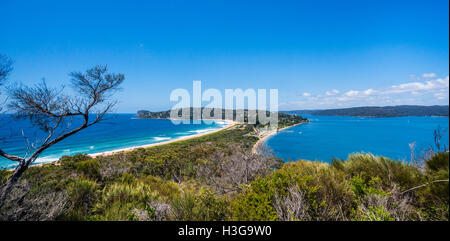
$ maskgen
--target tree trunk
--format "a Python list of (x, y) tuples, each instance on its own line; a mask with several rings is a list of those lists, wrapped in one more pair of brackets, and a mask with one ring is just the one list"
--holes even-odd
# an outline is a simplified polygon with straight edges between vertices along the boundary
[(28, 169), (28, 165), (26, 165), (23, 161), (15, 170), (11, 177), (8, 180), (3, 186), (1, 190), (0, 197), (0, 209), (5, 203), (7, 195), (11, 192), (11, 191), (13, 187), (17, 182), (19, 178), (23, 173), (24, 171)]

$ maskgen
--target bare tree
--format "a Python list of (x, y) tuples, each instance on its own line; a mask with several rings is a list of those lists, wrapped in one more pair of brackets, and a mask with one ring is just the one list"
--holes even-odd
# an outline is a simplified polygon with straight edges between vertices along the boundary
[(412, 164), (420, 169), (424, 168), (423, 167), (423, 163), (421, 159), (416, 157), (416, 153), (415, 149), (416, 147), (416, 143), (414, 140), (413, 142), (408, 144), (409, 145), (410, 153), (411, 158), (410, 161)]
[(393, 220), (398, 221), (407, 221), (413, 219), (415, 215), (414, 209), (412, 205), (412, 201), (411, 197), (400, 191), (396, 185), (394, 184), (391, 190), (389, 190), (389, 195), (385, 195), (371, 194), (365, 196), (361, 199), (357, 209), (362, 218), (366, 220), (375, 221), (380, 220), (380, 217), (374, 213), (371, 207), (383, 208), (389, 215)]
[(298, 186), (294, 187), (290, 187), (288, 190), (289, 194), (285, 196), (280, 196), (277, 192), (274, 200), (273, 205), (276, 211), (279, 220), (284, 221), (292, 221), (313, 220), (309, 212), (310, 207), (305, 192), (301, 190)]
[[(281, 160), (269, 155), (265, 156), (251, 153), (247, 150), (235, 145), (232, 145), (227, 148), (234, 151), (228, 155), (221, 151), (217, 151), (213, 153), (208, 162), (200, 166), (197, 172), (199, 176), (205, 179), (206, 183), (210, 184), (216, 191), (223, 193), (238, 191), (242, 189), (242, 184), (247, 184), (254, 180), (260, 176), (265, 176), (273, 171), (274, 168), (279, 166)], [(263, 150), (266, 154), (269, 151)]]
[(422, 170), (424, 170), (427, 161), (431, 159), (434, 156), (441, 152), (448, 152), (450, 148), (446, 145), (441, 143), (442, 138), (447, 134), (448, 130), (449, 129), (443, 129), (439, 124), (438, 127), (433, 131), (434, 145), (430, 145), (427, 147), (421, 149), (418, 155), (416, 155), (416, 143), (415, 141), (409, 144), (411, 159), (411, 164)]
[(433, 134), (434, 138), (435, 148), (436, 146), (436, 152), (444, 152), (448, 151), (448, 147), (444, 144), (444, 146), (441, 145), (441, 140), (447, 131), (447, 129), (442, 129), (440, 125), (438, 125), (437, 129), (435, 129)]
[(12, 70), (12, 60), (6, 56), (0, 54), (0, 84), (4, 82), (9, 74)]
[[(78, 72), (71, 73), (71, 82), (73, 89), (77, 95), (73, 96), (66, 94), (60, 89), (49, 88), (44, 81), (32, 87), (14, 87), (9, 90), (10, 98), (10, 102), (8, 106), (16, 113), (17, 117), (30, 119), (34, 125), (48, 133), (44, 140), (36, 145), (32, 145), (32, 150), (29, 155), (22, 157), (6, 153), (0, 148), (0, 155), (10, 160), (19, 163), (12, 175), (2, 187), (0, 197), (0, 208), (4, 203), (7, 196), (21, 176), (38, 157), (46, 149), (72, 135), (105, 119), (105, 115), (111, 111), (116, 102), (111, 100), (114, 92), (118, 90), (124, 79), (124, 74), (119, 74), (107, 73), (107, 66), (97, 66), (88, 70), (84, 73)], [(71, 125), (72, 121), (78, 119), (80, 124), (73, 127)]]
[[(9, 74), (12, 70), (12, 60), (6, 56), (0, 54), (0, 87), (2, 87), (7, 79), (7, 78)], [(0, 113), (2, 112), (3, 108), (4, 100), (0, 99)], [(0, 91), (0, 97), (1, 95), (1, 89)]]

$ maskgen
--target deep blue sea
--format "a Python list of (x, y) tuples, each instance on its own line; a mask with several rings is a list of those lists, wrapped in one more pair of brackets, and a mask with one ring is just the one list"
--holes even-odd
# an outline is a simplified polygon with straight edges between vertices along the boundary
[(329, 162), (332, 157), (344, 159), (351, 153), (356, 152), (365, 152), (405, 161), (409, 161), (411, 156), (408, 143), (416, 142), (416, 151), (418, 154), (434, 143), (433, 131), (439, 126), (446, 130), (445, 135), (441, 141), (448, 146), (449, 142), (449, 119), (446, 117), (406, 117), (384, 118), (356, 117), (332, 116), (321, 116), (301, 115), (310, 119), (310, 123), (304, 124), (280, 131), (280, 133), (269, 138), (266, 143), (277, 155), (286, 161), (291, 160), (303, 159), (308, 160), (317, 160)]
[[(115, 114), (108, 116), (107, 120), (92, 126), (79, 132), (56, 144), (45, 151), (35, 163), (39, 163), (55, 161), (64, 155), (73, 155), (77, 153), (95, 153), (166, 141), (186, 136), (209, 131), (223, 127), (226, 123), (222, 122), (204, 121), (200, 124), (184, 124), (174, 125), (170, 120), (164, 119), (137, 119), (135, 114)], [(26, 154), (27, 140), (23, 137), (26, 136), (30, 142), (42, 141), (45, 136), (43, 132), (36, 128), (27, 120), (18, 120), (4, 114), (0, 120), (0, 147), (7, 153), (22, 156)], [(12, 168), (17, 164), (0, 156), (0, 168)], [(74, 121), (73, 126), (78, 122)]]

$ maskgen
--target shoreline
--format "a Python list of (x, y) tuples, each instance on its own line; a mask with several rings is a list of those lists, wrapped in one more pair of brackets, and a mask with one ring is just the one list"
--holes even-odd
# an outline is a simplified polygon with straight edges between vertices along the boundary
[(161, 142), (142, 145), (125, 148), (108, 151), (96, 153), (88, 154), (91, 157), (106, 156), (111, 155), (122, 152), (127, 152), (141, 148), (148, 148), (172, 143), (180, 141), (182, 141), (199, 137), (218, 132), (232, 127), (236, 125), (238, 123), (237, 122), (229, 120), (221, 120), (219, 121), (227, 122), (227, 124), (219, 129), (215, 129), (210, 131), (199, 133), (192, 135), (183, 136), (178, 138), (166, 141)]
[[(141, 148), (149, 148), (151, 147), (163, 145), (195, 138), (218, 132), (223, 130), (228, 129), (236, 125), (237, 123), (236, 121), (232, 120), (221, 120), (219, 121), (227, 122), (227, 124), (219, 129), (215, 129), (210, 131), (194, 134), (192, 135), (182, 136), (178, 138), (161, 142), (142, 145), (124, 148), (101, 152), (95, 153), (90, 153), (92, 154), (87, 153), (87, 155), (94, 158), (100, 156), (107, 156), (123, 152), (128, 152)], [(51, 164), (58, 165), (59, 163), (59, 157), (58, 160), (46, 162), (44, 163), (39, 163), (29, 166), (32, 167), (39, 167), (47, 164)], [(14, 171), (16, 169), (14, 168), (11, 168), (6, 170), (10, 171)]]
[(276, 131), (272, 131), (267, 134), (260, 136), (258, 141), (256, 142), (252, 148), (252, 154), (258, 154), (258, 150), (261, 145), (270, 137), (277, 134), (281, 131), (287, 129), (303, 124), (307, 123), (309, 122), (301, 122), (303, 123), (298, 123), (291, 126), (288, 126), (278, 130), (278, 128)]

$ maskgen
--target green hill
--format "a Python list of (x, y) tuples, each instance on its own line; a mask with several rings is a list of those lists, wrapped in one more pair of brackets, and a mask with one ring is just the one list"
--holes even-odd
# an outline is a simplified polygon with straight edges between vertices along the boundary
[(395, 106), (373, 107), (357, 107), (338, 109), (314, 110), (297, 110), (286, 112), (288, 113), (305, 114), (333, 116), (355, 116), (378, 117), (388, 117), (411, 116), (449, 116), (449, 106), (438, 106), (440, 105), (429, 106), (402, 105), (400, 106)]

